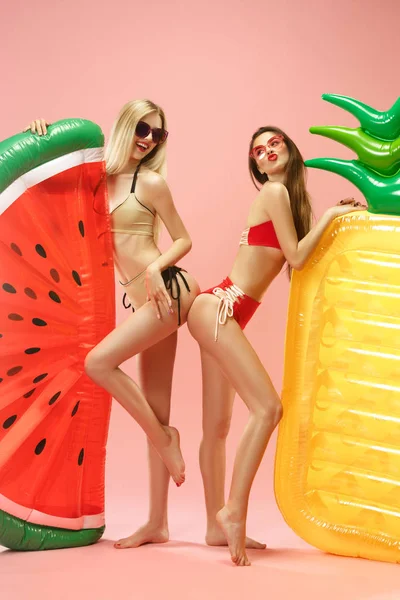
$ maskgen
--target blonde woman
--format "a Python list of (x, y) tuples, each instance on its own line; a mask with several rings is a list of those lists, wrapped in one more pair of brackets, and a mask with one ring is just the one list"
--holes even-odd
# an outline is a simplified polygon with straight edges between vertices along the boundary
[[(191, 250), (191, 239), (176, 209), (168, 186), (164, 178), (166, 167), (166, 140), (168, 135), (165, 115), (161, 107), (148, 100), (134, 100), (126, 104), (121, 110), (112, 129), (105, 156), (116, 269), (122, 286), (134, 312), (87, 355), (85, 364), (86, 372), (96, 383), (104, 388), (121, 404), (143, 429), (148, 439), (150, 482), (150, 505), (148, 522), (130, 537), (119, 540), (114, 546), (118, 548), (137, 547), (145, 543), (161, 543), (169, 540), (167, 506), (169, 476), (179, 486), (185, 481), (185, 466), (181, 452), (178, 431), (169, 425), (172, 379), (177, 340), (177, 329), (185, 322), (189, 309), (199, 290), (198, 284), (190, 274), (174, 265)], [(138, 358), (139, 386), (120, 369), (119, 365), (136, 354)], [(173, 240), (171, 246), (162, 254), (157, 246), (157, 228), (161, 219)], [(46, 134), (46, 120), (40, 119), (30, 123), (31, 133)]]

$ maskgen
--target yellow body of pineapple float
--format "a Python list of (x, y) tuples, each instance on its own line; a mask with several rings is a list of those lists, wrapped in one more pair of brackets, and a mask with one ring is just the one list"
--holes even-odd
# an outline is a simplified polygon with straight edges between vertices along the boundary
[(364, 194), (368, 202), (368, 211), (354, 213), (336, 219), (327, 230), (303, 271), (294, 273), (291, 288), (287, 331), (283, 393), (284, 417), (279, 431), (275, 478), (276, 498), (285, 519), (292, 529), (308, 542), (321, 549), (337, 554), (400, 562), (400, 154), (400, 97), (390, 111), (382, 113), (349, 98), (338, 96), (324, 96), (327, 100), (345, 108), (359, 118), (362, 127), (354, 130), (334, 127), (314, 128), (310, 130), (340, 141), (356, 151), (360, 160), (312, 159), (307, 165), (336, 172), (350, 179)]

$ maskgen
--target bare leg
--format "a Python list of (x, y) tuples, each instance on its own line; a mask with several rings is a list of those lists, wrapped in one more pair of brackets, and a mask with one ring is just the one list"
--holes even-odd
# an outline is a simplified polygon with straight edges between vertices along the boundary
[(249, 408), (249, 419), (241, 439), (236, 456), (232, 481), (228, 502), (217, 514), (217, 520), (227, 538), (232, 560), (236, 565), (243, 566), (250, 564), (245, 550), (246, 522), (248, 503), (251, 486), (271, 435), (281, 417), (282, 408), (279, 397), (259, 358), (237, 323), (232, 318), (220, 329), (218, 342), (214, 342), (214, 328), (218, 300), (210, 295), (201, 295), (194, 302), (188, 318), (188, 325), (191, 333), (199, 343), (203, 350), (211, 354), (225, 374), (231, 384)]
[[(226, 439), (229, 432), (235, 391), (221, 370), (216, 361), (209, 353), (201, 349), (203, 392), (203, 436), (200, 448), (200, 464), (204, 487), (207, 516), (207, 523), (206, 544), (213, 546), (227, 546), (227, 540), (216, 519), (217, 514), (225, 504)], [(246, 548), (264, 549), (266, 546), (246, 536)]]
[[(149, 404), (162, 425), (168, 425), (169, 421), (173, 370), (175, 358), (177, 341), (177, 331), (167, 338), (142, 353), (138, 356), (138, 369), (140, 386)], [(169, 537), (167, 512), (169, 479), (169, 472), (150, 441), (148, 439), (148, 449), (150, 488), (150, 502), (149, 517), (147, 523), (130, 536), (120, 540), (115, 544), (115, 548), (134, 548), (147, 543), (163, 543), (168, 541)], [(158, 377), (153, 377), (156, 370)]]
[(111, 394), (133, 417), (142, 428), (165, 464), (169, 472), (177, 485), (181, 485), (185, 478), (185, 466), (180, 449), (179, 434), (175, 428), (161, 424), (143, 393), (134, 381), (117, 366), (129, 358), (148, 349), (173, 333), (177, 328), (177, 317), (176, 312), (171, 315), (162, 312), (162, 319), (158, 320), (151, 305), (147, 303), (129, 317), (100, 342), (86, 357), (85, 368), (88, 375)]

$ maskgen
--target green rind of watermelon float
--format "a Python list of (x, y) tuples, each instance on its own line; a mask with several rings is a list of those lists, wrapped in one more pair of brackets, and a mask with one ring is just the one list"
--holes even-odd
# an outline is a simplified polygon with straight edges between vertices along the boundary
[(32, 550), (62, 548), (92, 544), (100, 538), (104, 530), (104, 463), (111, 401), (110, 396), (87, 378), (83, 367), (85, 356), (114, 326), (114, 282), (111, 235), (107, 203), (103, 154), (103, 135), (99, 127), (89, 121), (76, 119), (59, 122), (49, 127), (47, 136), (20, 134), (0, 143), (0, 544), (15, 550)]

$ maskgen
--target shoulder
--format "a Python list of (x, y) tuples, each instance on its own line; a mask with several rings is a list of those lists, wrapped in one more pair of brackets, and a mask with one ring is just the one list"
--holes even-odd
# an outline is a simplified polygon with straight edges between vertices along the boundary
[(260, 196), (266, 204), (270, 205), (283, 200), (289, 201), (290, 200), (288, 191), (286, 187), (283, 183), (277, 182), (268, 182), (260, 189)]
[(289, 201), (289, 193), (286, 186), (278, 181), (267, 181), (263, 186), (260, 191), (260, 196), (267, 202), (273, 202), (276, 200), (281, 200), (285, 197)]
[(159, 173), (152, 171), (148, 169), (144, 169), (140, 174), (140, 181), (144, 188), (147, 193), (158, 195), (162, 195), (168, 193), (169, 189), (166, 180)]

